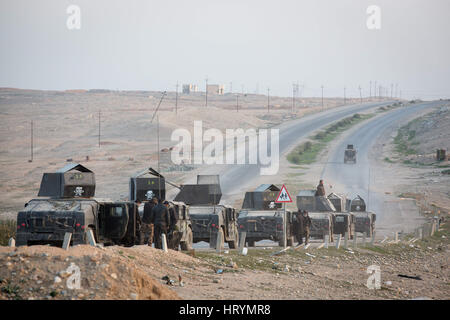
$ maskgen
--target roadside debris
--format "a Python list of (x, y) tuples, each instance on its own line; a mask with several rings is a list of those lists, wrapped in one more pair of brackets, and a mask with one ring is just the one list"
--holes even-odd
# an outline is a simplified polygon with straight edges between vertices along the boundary
[(397, 275), (400, 277), (412, 279), (419, 280), (424, 280), (419, 276), (412, 276), (400, 274)]

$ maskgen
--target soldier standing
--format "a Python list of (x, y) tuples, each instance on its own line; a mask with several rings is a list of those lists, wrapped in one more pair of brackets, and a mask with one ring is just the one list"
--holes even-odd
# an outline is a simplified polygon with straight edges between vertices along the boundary
[(325, 192), (324, 183), (323, 185), (323, 180), (320, 180), (319, 183), (318, 187), (317, 185), (317, 189), (315, 195), (316, 196), (325, 196), (326, 193)]
[(304, 230), (303, 234), (305, 237), (305, 244), (306, 246), (309, 242), (310, 232), (311, 223), (311, 219), (308, 214), (308, 211), (304, 210), (303, 213), (303, 230)]
[(170, 226), (170, 216), (167, 207), (163, 204), (160, 199), (159, 202), (152, 210), (154, 220), (154, 224), (155, 230), (154, 228), (155, 248), (162, 249), (162, 243), (161, 238), (162, 234), (166, 234), (166, 240), (167, 238), (168, 227)]
[(152, 246), (154, 235), (154, 222), (153, 209), (157, 204), (158, 202), (156, 197), (155, 197), (150, 201), (145, 203), (144, 208), (144, 212), (142, 221), (141, 234), (142, 236), (143, 234), (143, 244), (147, 244), (150, 246)]
[(294, 225), (294, 231), (299, 245), (303, 243), (303, 217), (302, 212), (303, 211), (299, 210), (295, 213), (296, 221), (296, 222)]

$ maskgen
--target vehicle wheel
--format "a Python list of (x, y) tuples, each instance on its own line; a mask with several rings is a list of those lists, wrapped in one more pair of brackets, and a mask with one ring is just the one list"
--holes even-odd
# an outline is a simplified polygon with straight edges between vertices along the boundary
[(192, 228), (188, 228), (187, 235), (187, 241), (184, 241), (180, 242), (181, 250), (186, 251), (192, 250), (193, 238), (193, 233), (191, 229)]

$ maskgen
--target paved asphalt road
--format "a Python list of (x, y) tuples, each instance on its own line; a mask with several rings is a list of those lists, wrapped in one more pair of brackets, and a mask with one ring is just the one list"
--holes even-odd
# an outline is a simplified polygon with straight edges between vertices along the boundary
[[(411, 223), (411, 220), (421, 221), (417, 208), (412, 201), (401, 201), (395, 197), (385, 194), (383, 190), (371, 190), (369, 186), (376, 180), (378, 183), (391, 177), (386, 177), (387, 173), (383, 171), (383, 164), (377, 163), (373, 151), (374, 144), (381, 139), (383, 133), (395, 133), (400, 121), (416, 114), (424, 109), (436, 106), (439, 102), (429, 102), (411, 106), (398, 108), (371, 119), (348, 133), (341, 141), (330, 149), (328, 160), (324, 165), (321, 177), (325, 180), (325, 185), (332, 185), (335, 192), (341, 192), (352, 198), (359, 195), (365, 199), (369, 210), (377, 213), (377, 228), (380, 227), (388, 237), (395, 227), (397, 231), (411, 231), (418, 223)], [(344, 150), (348, 144), (353, 144), (357, 151), (357, 164), (344, 164)]]
[[(280, 125), (273, 127), (279, 129), (280, 143), (280, 156), (294, 146), (298, 144), (300, 139), (308, 137), (314, 131), (355, 113), (366, 111), (370, 109), (384, 105), (392, 104), (394, 101), (384, 101), (382, 102), (375, 102), (341, 107), (318, 113), (306, 116), (296, 120), (289, 121)], [(245, 164), (243, 165), (233, 164), (231, 165), (203, 165), (200, 174), (219, 174), (220, 178), (222, 193), (222, 203), (231, 204), (231, 199), (239, 194), (242, 196), (246, 190), (250, 190), (257, 187), (254, 183), (255, 178), (258, 178), (260, 174), (260, 164)], [(183, 183), (196, 183), (196, 177), (193, 176)], [(268, 184), (271, 176), (267, 176)], [(173, 194), (168, 194), (169, 198)]]

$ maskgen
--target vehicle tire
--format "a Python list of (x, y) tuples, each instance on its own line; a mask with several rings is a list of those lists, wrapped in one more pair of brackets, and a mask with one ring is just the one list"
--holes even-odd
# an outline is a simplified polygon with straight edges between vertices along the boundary
[(188, 228), (187, 235), (187, 241), (184, 241), (180, 242), (180, 244), (181, 250), (186, 251), (192, 250), (193, 238), (193, 233), (191, 228)]

